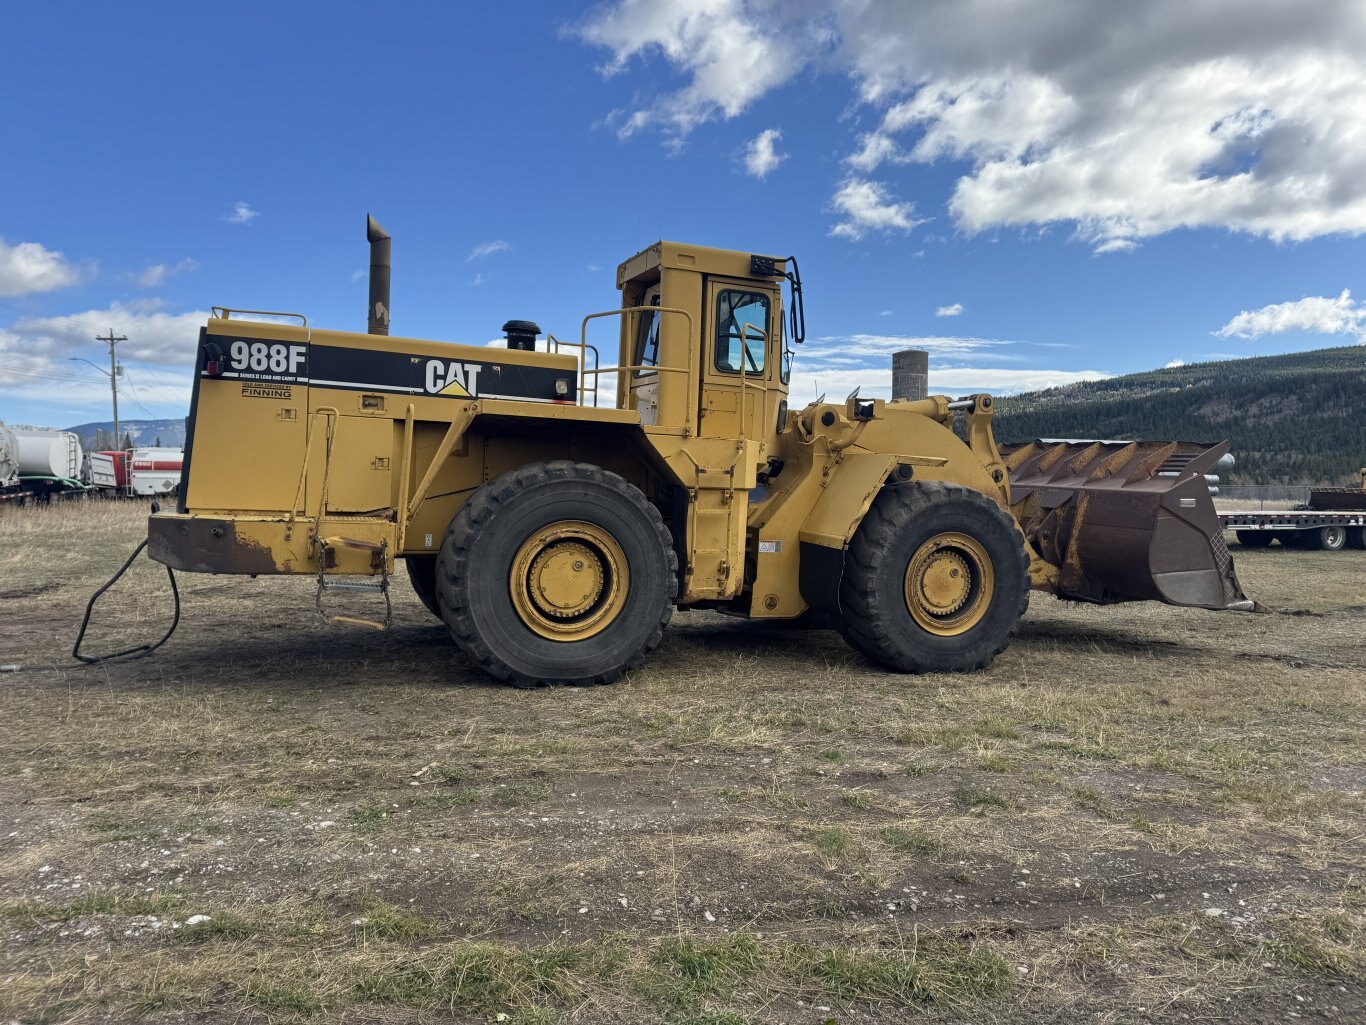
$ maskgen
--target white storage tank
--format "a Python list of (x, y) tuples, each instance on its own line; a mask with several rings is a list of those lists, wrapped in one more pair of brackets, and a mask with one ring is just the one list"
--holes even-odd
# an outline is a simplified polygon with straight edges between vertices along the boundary
[(8, 427), (0, 423), (0, 488), (7, 488), (19, 483), (19, 441)]
[(78, 438), (74, 433), (56, 430), (21, 427), (10, 428), (17, 439), (19, 476), (44, 477), (79, 478), (83, 462), (83, 451)]
[(13, 431), (0, 422), (0, 488), (11, 486), (17, 482), (18, 472), (18, 443)]

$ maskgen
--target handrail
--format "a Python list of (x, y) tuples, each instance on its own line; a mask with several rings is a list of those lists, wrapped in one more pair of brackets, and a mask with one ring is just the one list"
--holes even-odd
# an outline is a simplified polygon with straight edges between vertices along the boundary
[(307, 501), (303, 497), (311, 457), (316, 419), (320, 416), (328, 416), (324, 468), (324, 491), (320, 493), (319, 517), (322, 513), (322, 501), (325, 493), (328, 465), (330, 461), (332, 438), (336, 417), (340, 416), (339, 410), (330, 406), (321, 406), (310, 412), (306, 436), (305, 451), (300, 475), (287, 520), (287, 529), (291, 530), (298, 515), (307, 515), (307, 508), (300, 508), (301, 500)]
[(415, 431), (415, 405), (408, 402), (405, 412), (403, 440), (398, 499), (398, 507), (395, 511), (398, 529), (397, 550), (402, 553), (406, 545), (406, 538), (409, 510), (409, 497), (408, 490), (410, 483)]
[[(584, 342), (576, 343), (562, 341), (552, 334), (547, 333), (547, 344), (557, 355), (561, 346), (566, 346), (580, 349), (579, 360), (579, 393), (576, 397), (576, 403), (586, 405), (581, 399), (582, 393), (587, 390), (583, 383), (587, 368), (586, 359), (588, 350), (592, 350), (594, 357), (594, 368), (600, 367), (600, 353), (596, 346), (590, 345)], [(596, 380), (593, 388), (594, 398), (594, 406), (597, 407), (597, 385)]]
[[(586, 334), (588, 322), (597, 319), (645, 311), (652, 312), (671, 313), (681, 315), (686, 319), (689, 345), (689, 363), (691, 363), (691, 353), (694, 323), (691, 313), (685, 309), (657, 306), (633, 306), (586, 315), (581, 322), (581, 345), (587, 346)], [(620, 372), (624, 370), (630, 372), (636, 368), (618, 367), (596, 368), (595, 376), (611, 371)], [(690, 368), (665, 367), (657, 365), (643, 365), (644, 369), (657, 370), (682, 371), (687, 372)], [(597, 400), (597, 394), (595, 390), (595, 407)]]
[(766, 395), (767, 388), (764, 384), (755, 385), (747, 382), (745, 366), (746, 358), (749, 354), (747, 340), (751, 330), (756, 332), (761, 343), (766, 345), (767, 335), (753, 324), (745, 324), (741, 329), (740, 336), (741, 344), (740, 367), (740, 386), (739, 422), (740, 430), (743, 435), (747, 427), (745, 403), (747, 387), (754, 387)]
[(307, 328), (307, 317), (302, 314), (278, 311), (269, 311), (211, 306), (211, 313), (219, 319), (231, 319), (231, 314), (249, 314), (257, 316), (297, 318), (301, 321), (301, 326)]

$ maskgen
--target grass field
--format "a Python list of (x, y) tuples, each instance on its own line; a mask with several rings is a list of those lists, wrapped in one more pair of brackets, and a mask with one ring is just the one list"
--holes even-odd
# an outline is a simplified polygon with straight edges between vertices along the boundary
[[(26, 1021), (183, 1021), (845, 1023), (902, 1021), (1047, 1022), (1366, 1020), (1366, 797), (1366, 552), (1234, 551), (1245, 589), (1277, 614), (1214, 614), (1147, 605), (1097, 609), (1035, 595), (1017, 641), (985, 674), (907, 678), (884, 673), (853, 654), (834, 634), (760, 626), (703, 613), (680, 614), (646, 667), (612, 688), (510, 691), (475, 673), (405, 586), (397, 587), (395, 625), (387, 635), (327, 627), (312, 612), (312, 581), (181, 576), (185, 617), (174, 640), (147, 660), (79, 669), (67, 655), (85, 600), (141, 536), (141, 509), (93, 504), (0, 512), (0, 661), (23, 667), (0, 676), (0, 1019)], [(170, 612), (164, 570), (145, 564), (101, 606), (91, 645), (107, 649), (160, 635)]]

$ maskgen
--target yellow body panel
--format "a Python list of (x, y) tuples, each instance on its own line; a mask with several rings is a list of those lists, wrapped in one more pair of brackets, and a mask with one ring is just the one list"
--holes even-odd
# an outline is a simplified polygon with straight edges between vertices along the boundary
[[(593, 370), (613, 362), (567, 343), (558, 351), (519, 351), (216, 317), (208, 322), (202, 341), (181, 510), (152, 517), (153, 555), (169, 564), (208, 572), (375, 573), (391, 571), (394, 557), (435, 555), (453, 517), (479, 486), (531, 462), (562, 458), (591, 463), (622, 475), (659, 508), (680, 552), (679, 604), (712, 604), (758, 617), (795, 618), (809, 607), (801, 587), (803, 548), (842, 552), (890, 474), (959, 482), (1010, 508), (990, 427), (990, 402), (969, 417), (969, 445), (953, 434), (949, 402), (821, 404), (785, 416), (788, 385), (782, 378), (785, 261), (751, 262), (751, 254), (661, 242), (620, 264), (616, 396), (600, 391), (601, 406), (592, 405)], [(593, 583), (592, 570), (538, 562), (531, 548), (527, 563), (539, 583), (531, 598), (556, 607)]]

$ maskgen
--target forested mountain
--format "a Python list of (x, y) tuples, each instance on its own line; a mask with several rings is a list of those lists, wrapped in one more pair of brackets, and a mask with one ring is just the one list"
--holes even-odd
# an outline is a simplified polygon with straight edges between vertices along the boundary
[[(135, 447), (149, 447), (157, 445), (174, 448), (183, 447), (186, 435), (185, 418), (180, 418), (166, 419), (131, 419), (120, 422), (120, 436), (126, 436)], [(77, 425), (66, 429), (76, 434), (86, 450), (117, 447), (118, 442), (113, 439), (113, 421), (102, 421)]]
[(1238, 465), (1223, 477), (1227, 483), (1360, 483), (1359, 468), (1366, 465), (1366, 346), (1351, 346), (1276, 356), (1193, 364), (999, 398), (994, 429), (1002, 443), (1042, 438), (1068, 438), (1230, 441)]

